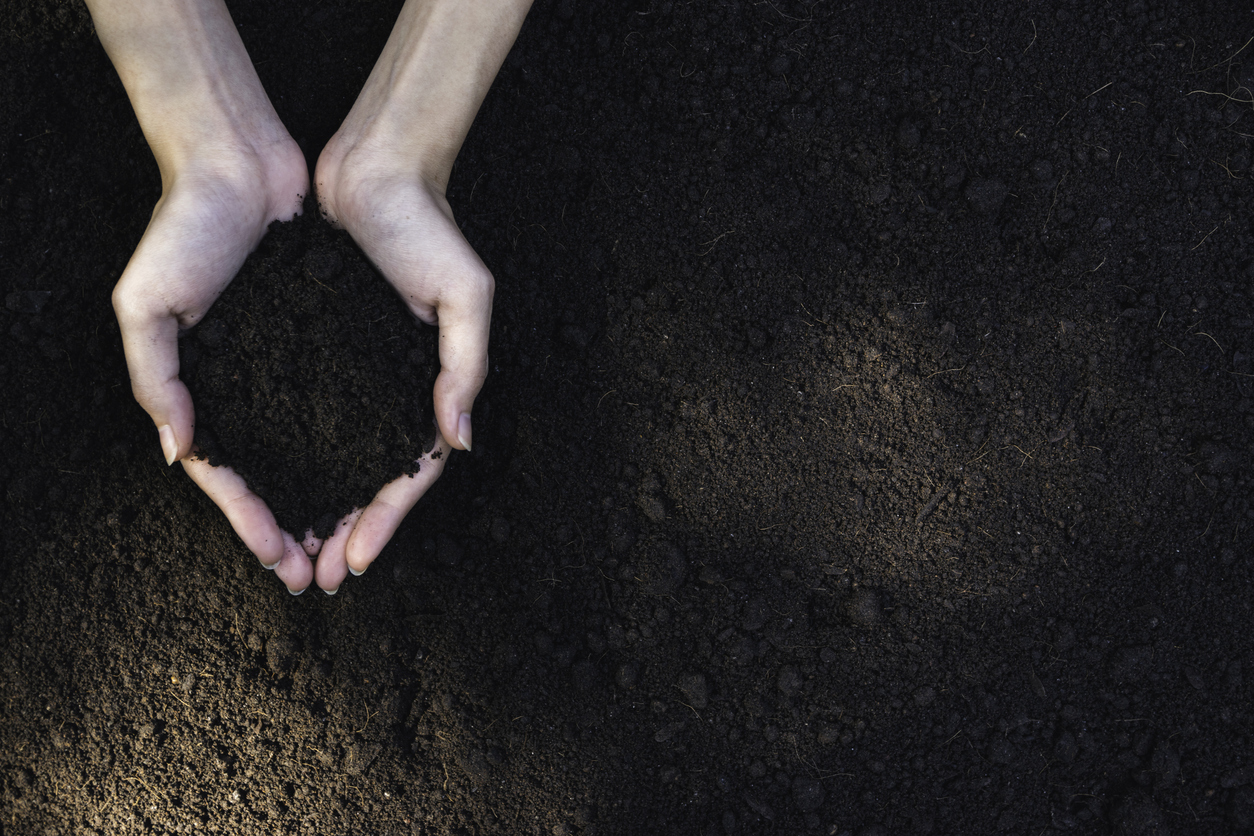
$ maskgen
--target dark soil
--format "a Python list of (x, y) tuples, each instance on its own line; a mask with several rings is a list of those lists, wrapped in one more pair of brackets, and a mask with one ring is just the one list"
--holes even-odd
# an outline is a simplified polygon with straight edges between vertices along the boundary
[(433, 446), (435, 437), (432, 389), (438, 365), (432, 330), (418, 324), (344, 231), (336, 232), (321, 218), (311, 197), (302, 215), (287, 223), (276, 223), (205, 318), (180, 341), (180, 373), (197, 405), (196, 441), (204, 458), (214, 465), (230, 465), (271, 508), (280, 526), (300, 538), (311, 528), (317, 537), (329, 537), (338, 519), (367, 504), (387, 481), (418, 470), (417, 458)]
[[(3, 557), (0, 579), (0, 831), (10, 834), (273, 833), (464, 834), (1237, 834), (1254, 830), (1254, 331), (1251, 167), (1254, 61), (1249, 11), (1214, 2), (868, 3), (538, 3), (483, 108), (453, 174), (449, 198), (468, 238), (498, 278), (490, 378), (475, 408), (475, 452), (457, 455), (372, 569), (337, 594), (292, 597), (245, 552), (220, 514), (177, 469), (165, 469), (150, 421), (132, 401), (108, 295), (147, 221), (160, 181), (122, 90), (79, 5), (0, 1), (0, 225)], [(398, 3), (234, 3), (233, 12), (278, 111), (311, 158), (339, 124), (388, 34)]]

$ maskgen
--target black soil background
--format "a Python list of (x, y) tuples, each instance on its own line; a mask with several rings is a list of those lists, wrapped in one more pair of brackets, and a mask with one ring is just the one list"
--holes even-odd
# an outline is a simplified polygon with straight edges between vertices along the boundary
[(330, 536), (338, 519), (367, 504), (388, 481), (419, 470), (417, 458), (432, 448), (436, 434), (431, 393), (438, 367), (433, 328), (422, 328), (345, 232), (332, 229), (309, 195), (302, 214), (286, 223), (276, 222), (202, 321), (180, 338), (180, 373), (197, 405), (195, 433), (198, 453), (212, 465), (231, 466), (270, 507), (280, 527), (300, 538), (309, 530), (322, 539)]
[[(0, 6), (0, 209), (3, 567), (0, 571), (0, 832), (17, 834), (551, 834), (1248, 833), (1254, 826), (1254, 626), (1250, 135), (1254, 133), (1254, 17), (1230, 3), (538, 2), (464, 146), (449, 192), (463, 230), (498, 278), (491, 374), (475, 410), (475, 452), (457, 455), (372, 569), (329, 598), (314, 590), (294, 599), (244, 551), (222, 517), (179, 470), (163, 468), (154, 428), (132, 400), (108, 296), (160, 193), (156, 170), (119, 84), (80, 5), (6, 0)], [(311, 157), (344, 115), (392, 26), (396, 3), (285, 2), (234, 5), (236, 21), (280, 114)]]

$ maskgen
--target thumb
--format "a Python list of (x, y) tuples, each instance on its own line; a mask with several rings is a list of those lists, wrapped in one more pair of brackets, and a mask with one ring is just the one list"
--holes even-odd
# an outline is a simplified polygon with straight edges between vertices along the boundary
[(488, 367), (488, 344), (494, 284), (489, 273), (484, 281), (474, 283), (475, 289), (456, 302), (443, 304), (438, 308), (440, 372), (434, 386), (434, 407), (440, 433), (451, 446), (457, 449), (470, 450), (472, 445), (471, 413), (474, 402), (485, 380)]
[(173, 314), (151, 312), (142, 303), (136, 304), (120, 286), (114, 293), (113, 303), (119, 324), (134, 397), (156, 424), (163, 453), (168, 464), (186, 457), (191, 451), (194, 429), (194, 409), (189, 391), (179, 378), (178, 322)]

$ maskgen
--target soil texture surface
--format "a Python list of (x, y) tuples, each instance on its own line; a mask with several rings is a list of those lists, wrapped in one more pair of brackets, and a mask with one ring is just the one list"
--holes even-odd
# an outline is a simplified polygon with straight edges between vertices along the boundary
[[(727, 836), (766, 834), (1239, 834), (1254, 831), (1254, 170), (1254, 15), (1227, 2), (1098, 2), (537, 2), (464, 144), (448, 192), (459, 225), (497, 279), (490, 374), (474, 411), (474, 452), (457, 453), (372, 568), (330, 598), (315, 589), (295, 599), (244, 550), (220, 512), (161, 454), (153, 425), (133, 401), (109, 296), (161, 193), (157, 168), (82, 5), (52, 0), (0, 0), (0, 532), (0, 834), (621, 834)], [(339, 125), (387, 38), (400, 3), (231, 3), (231, 11), (277, 111), (311, 160)]]
[(304, 213), (287, 223), (276, 222), (208, 314), (180, 340), (180, 372), (197, 406), (196, 442), (203, 457), (214, 465), (231, 466), (270, 507), (280, 527), (300, 538), (310, 529), (320, 538), (329, 537), (338, 519), (367, 504), (388, 481), (418, 469), (418, 459), (436, 441), (431, 391), (438, 367), (433, 330), (418, 323), (345, 232), (333, 230), (321, 217), (312, 198), (307, 198)]

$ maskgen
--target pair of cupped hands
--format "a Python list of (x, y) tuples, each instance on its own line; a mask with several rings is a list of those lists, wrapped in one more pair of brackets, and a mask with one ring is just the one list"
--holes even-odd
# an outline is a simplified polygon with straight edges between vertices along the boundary
[(226, 143), (162, 166), (163, 192), (145, 232), (112, 295), (135, 398), (154, 420), (167, 464), (177, 461), (225, 515), (244, 545), (296, 595), (313, 583), (334, 595), (349, 572), (360, 574), (374, 561), (412, 507), (440, 475), (451, 449), (471, 449), (471, 408), (486, 376), (488, 331), (494, 287), (492, 276), (456, 226), (442, 188), (409, 159), (368, 138), (335, 136), (319, 156), (314, 179), (320, 208), (332, 223), (346, 229), (419, 320), (439, 328), (440, 371), (433, 392), (438, 432), (436, 446), (422, 458), (418, 472), (386, 484), (370, 504), (339, 520), (332, 536), (320, 541), (310, 532), (282, 532), (265, 502), (229, 467), (215, 467), (193, 456), (195, 412), (191, 396), (179, 377), (178, 334), (198, 323), (230, 282), (273, 221), (294, 218), (310, 185), (307, 163), (297, 144), (285, 132), (265, 142)]

